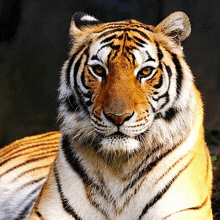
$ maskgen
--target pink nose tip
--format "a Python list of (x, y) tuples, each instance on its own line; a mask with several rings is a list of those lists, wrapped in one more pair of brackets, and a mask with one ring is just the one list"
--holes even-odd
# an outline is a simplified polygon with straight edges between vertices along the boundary
[(129, 120), (133, 115), (135, 113), (126, 113), (119, 115), (111, 113), (106, 113), (104, 112), (105, 117), (114, 124), (118, 126), (123, 124), (124, 122)]

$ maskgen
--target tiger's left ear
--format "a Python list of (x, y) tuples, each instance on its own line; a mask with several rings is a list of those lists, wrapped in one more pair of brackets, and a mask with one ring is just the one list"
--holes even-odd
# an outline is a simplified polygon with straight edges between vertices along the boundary
[(179, 11), (171, 14), (160, 23), (156, 26), (155, 31), (157, 32), (161, 32), (165, 35), (168, 36), (174, 41), (179, 44), (182, 42), (190, 35), (191, 31), (191, 26), (189, 18), (184, 12)]
[(78, 33), (79, 34), (85, 26), (86, 27), (92, 26), (94, 25), (102, 23), (99, 20), (92, 16), (82, 12), (78, 12), (74, 14), (71, 21), (70, 31), (70, 35), (74, 35)]

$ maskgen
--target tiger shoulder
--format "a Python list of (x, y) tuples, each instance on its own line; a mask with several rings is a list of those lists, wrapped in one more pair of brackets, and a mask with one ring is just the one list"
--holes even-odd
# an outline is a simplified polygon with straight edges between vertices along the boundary
[(71, 48), (68, 59), (64, 64), (60, 78), (59, 97), (59, 108), (60, 132), (48, 133), (15, 142), (0, 151), (0, 215), (10, 220), (16, 219), (73, 220), (178, 220), (213, 220), (211, 205), (212, 177), (212, 167), (209, 152), (204, 139), (203, 114), (203, 104), (200, 93), (196, 87), (192, 73), (184, 58), (182, 43), (190, 34), (191, 28), (188, 16), (182, 12), (174, 12), (155, 27), (133, 20), (103, 23), (93, 16), (80, 12), (74, 15), (70, 25)]

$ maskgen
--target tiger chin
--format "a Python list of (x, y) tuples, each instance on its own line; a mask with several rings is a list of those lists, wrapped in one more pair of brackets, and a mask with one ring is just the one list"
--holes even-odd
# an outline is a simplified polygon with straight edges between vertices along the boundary
[[(53, 163), (41, 174), (45, 179), (36, 186), (39, 180), (33, 180), (33, 190), (28, 192), (25, 199), (37, 192), (39, 195), (34, 206), (34, 200), (30, 200), (29, 206), (19, 208), (27, 219), (64, 220), (180, 220), (209, 220), (213, 219), (211, 207), (212, 167), (209, 152), (204, 139), (203, 116), (203, 105), (200, 94), (195, 85), (192, 73), (184, 58), (182, 43), (190, 34), (191, 28), (188, 16), (182, 12), (174, 12), (155, 27), (132, 20), (104, 23), (92, 16), (79, 12), (74, 15), (70, 27), (70, 34), (72, 46), (68, 58), (63, 67), (60, 80), (59, 95), (59, 120), (61, 124), (61, 133), (41, 135), (40, 141), (35, 136), (31, 138), (34, 150), (47, 145), (47, 139), (52, 135), (58, 135), (53, 140), (59, 141), (59, 150), (57, 156), (51, 156)], [(25, 174), (17, 173), (17, 179), (22, 180), (23, 176), (27, 177), (27, 170)], [(21, 215), (21, 211), (16, 214), (14, 219), (18, 219)], [(43, 162), (39, 158), (39, 166)]]

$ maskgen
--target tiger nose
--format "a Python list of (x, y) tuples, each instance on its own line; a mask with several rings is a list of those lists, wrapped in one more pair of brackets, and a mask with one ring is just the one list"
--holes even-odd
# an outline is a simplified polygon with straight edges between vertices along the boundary
[(125, 121), (127, 121), (133, 116), (134, 112), (130, 113), (126, 113), (119, 115), (120, 114), (108, 113), (103, 112), (106, 118), (114, 124), (118, 126), (122, 125)]

